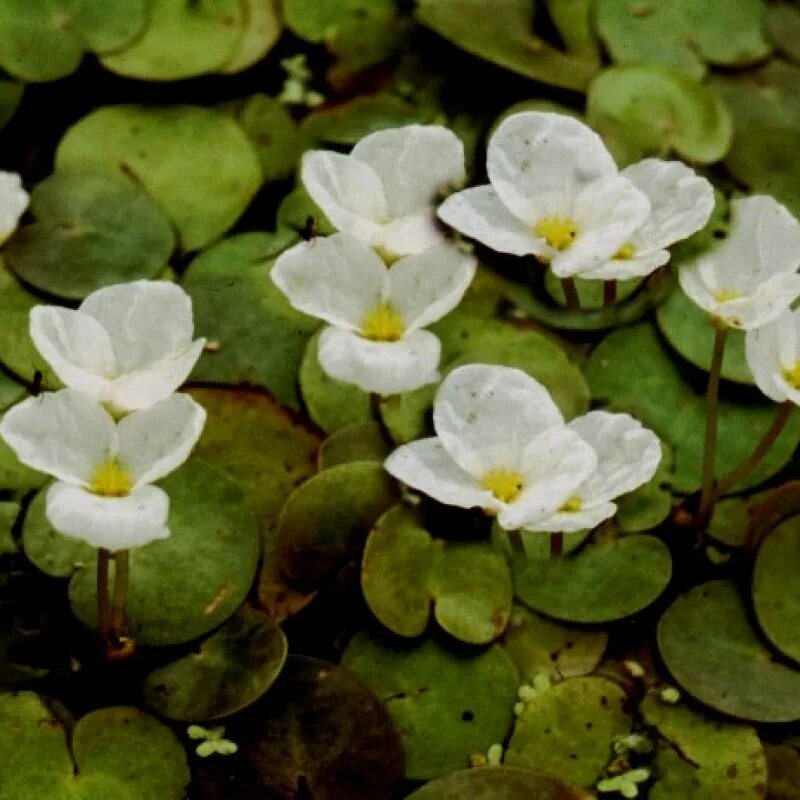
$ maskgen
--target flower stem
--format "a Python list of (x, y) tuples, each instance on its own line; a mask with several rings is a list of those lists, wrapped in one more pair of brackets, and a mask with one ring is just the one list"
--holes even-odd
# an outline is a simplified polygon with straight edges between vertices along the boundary
[(617, 280), (609, 280), (603, 282), (603, 307), (608, 308), (614, 305), (617, 299)]
[(567, 309), (571, 311), (580, 311), (580, 298), (573, 278), (561, 278), (560, 281), (565, 297)]
[(109, 598), (109, 572), (110, 552), (104, 548), (100, 548), (98, 552), (97, 569), (97, 609), (98, 631), (102, 640), (105, 644), (110, 640), (112, 627)]
[(715, 501), (714, 486), (714, 476), (716, 457), (718, 418), (718, 400), (720, 380), (727, 330), (721, 323), (716, 323), (715, 328), (715, 333), (706, 398), (706, 426), (703, 456), (702, 479), (702, 489), (699, 509), (696, 519), (699, 526), (704, 527), (707, 523)]
[(781, 405), (770, 427), (762, 439), (750, 455), (745, 460), (718, 483), (715, 493), (715, 500), (727, 492), (755, 469), (771, 448), (783, 430), (791, 416), (794, 406), (791, 402), (786, 401)]
[(563, 554), (564, 544), (564, 534), (560, 532), (550, 534), (550, 557), (559, 557)]
[(127, 634), (127, 602), (130, 570), (129, 563), (129, 553), (126, 549), (115, 552), (115, 575), (112, 614), (112, 622), (114, 635), (117, 640), (122, 640)]

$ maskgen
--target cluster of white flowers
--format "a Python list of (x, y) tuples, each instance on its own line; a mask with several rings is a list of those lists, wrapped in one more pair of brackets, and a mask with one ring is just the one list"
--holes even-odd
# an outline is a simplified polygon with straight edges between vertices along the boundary
[(46, 493), (46, 517), (58, 532), (109, 550), (123, 550), (168, 536), (169, 496), (153, 484), (185, 462), (203, 430), (206, 413), (189, 395), (173, 393), (186, 380), (204, 345), (204, 339), (193, 341), (192, 301), (180, 287), (163, 281), (140, 281), (104, 288), (88, 296), (77, 310), (47, 306), (34, 307), (30, 316), (30, 334), (38, 349), (67, 388), (29, 398), (8, 411), (0, 424), (0, 434), (24, 464), (57, 478)]

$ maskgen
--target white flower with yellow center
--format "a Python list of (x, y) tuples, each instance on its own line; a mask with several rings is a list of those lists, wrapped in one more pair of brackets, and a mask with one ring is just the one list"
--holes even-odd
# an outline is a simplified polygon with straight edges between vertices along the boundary
[(318, 355), (323, 371), (338, 381), (354, 384), (365, 391), (385, 395), (410, 391), (439, 379), (440, 341), (434, 334), (422, 329), (445, 315), (458, 304), (473, 278), (476, 268), (475, 260), (449, 245), (434, 246), (422, 253), (402, 258), (389, 268), (374, 251), (348, 234), (339, 233), (295, 246), (281, 254), (271, 272), (272, 279), (296, 309), (330, 323), (320, 337)]
[(6, 242), (9, 237), (14, 233), (18, 226), (20, 218), (27, 208), (29, 201), (29, 196), (22, 186), (21, 178), (18, 174), (0, 171), (0, 245)]
[(487, 166), (490, 185), (470, 188), (449, 197), (439, 208), (439, 217), (451, 227), (497, 251), (520, 256), (533, 255), (548, 263), (557, 277), (571, 277), (601, 267), (629, 241), (635, 230), (644, 223), (650, 212), (649, 200), (629, 179), (620, 175), (613, 159), (596, 133), (575, 118), (547, 112), (526, 112), (510, 116), (500, 124), (488, 143)]
[(786, 208), (769, 196), (755, 196), (731, 202), (731, 228), (727, 238), (711, 250), (679, 270), (680, 286), (689, 298), (724, 326), (749, 330), (757, 328), (775, 319), (800, 295), (800, 275), (796, 272), (800, 262), (800, 224)]
[(352, 235), (377, 250), (390, 262), (399, 256), (421, 252), (433, 244), (441, 243), (444, 237), (436, 222), (435, 206), (441, 194), (465, 183), (464, 146), (455, 134), (441, 126), (416, 124), (372, 133), (360, 140), (348, 155), (327, 151), (312, 151), (304, 154), (301, 165), (301, 180), (307, 191), (336, 229)]
[(191, 300), (183, 289), (169, 282), (141, 280), (107, 287), (90, 294), (76, 310), (55, 306), (36, 306), (30, 313), (30, 333), (36, 347), (61, 381), (68, 387), (78, 389), (104, 404), (116, 414), (148, 407), (172, 394), (187, 378), (204, 348), (205, 339), (193, 340), (193, 317)]
[(385, 462), (387, 471), (405, 484), (443, 503), (464, 508), (480, 507), (496, 516), (500, 525), (508, 530), (532, 527), (553, 514), (573, 497), (598, 464), (595, 452), (578, 434), (564, 425), (562, 416), (545, 388), (525, 373), (513, 368), (475, 364), (455, 369), (444, 381), (435, 399), (433, 419), (436, 436), (402, 446), (393, 452)]
[(649, 198), (650, 215), (606, 264), (598, 268), (581, 274), (584, 279), (621, 280), (646, 276), (669, 261), (670, 254), (667, 248), (699, 231), (707, 224), (714, 207), (714, 190), (710, 183), (681, 162), (649, 158), (625, 168), (621, 173)]
[(123, 550), (170, 536), (167, 525), (169, 497), (163, 490), (150, 484), (166, 476), (185, 461), (201, 434), (206, 416), (204, 409), (186, 394), (176, 394), (145, 410), (133, 412), (117, 423), (103, 407), (85, 394), (71, 388), (28, 399), (10, 409), (0, 424), (0, 435), (15, 452), (22, 463), (57, 478), (46, 494), (46, 515), (53, 527), (63, 535), (84, 540), (93, 546), (113, 550)]
[(568, 428), (580, 436), (594, 451), (597, 457), (597, 467), (555, 514), (538, 523), (534, 529), (543, 532), (572, 532), (592, 529), (615, 514), (617, 509), (614, 499), (635, 489), (649, 481), (655, 473), (662, 456), (661, 446), (658, 437), (628, 414), (593, 411), (568, 423)]
[(785, 310), (778, 318), (754, 330), (748, 330), (745, 338), (747, 362), (756, 384), (767, 397), (779, 403), (788, 401), (796, 405), (800, 405), (800, 310), (793, 311)]

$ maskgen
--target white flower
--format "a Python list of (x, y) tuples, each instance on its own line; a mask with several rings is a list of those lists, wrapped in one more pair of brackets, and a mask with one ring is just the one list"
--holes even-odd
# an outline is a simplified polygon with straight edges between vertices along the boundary
[(597, 457), (592, 447), (584, 442), (580, 435), (564, 425), (562, 416), (544, 387), (521, 370), (505, 367), (474, 364), (455, 369), (444, 381), (435, 399), (433, 419), (436, 436), (411, 443), (395, 450), (384, 463), (387, 471), (401, 481), (443, 503), (465, 508), (478, 507), (497, 515), (499, 524), (508, 531), (531, 526), (552, 515), (571, 498), (596, 467)]
[(473, 278), (476, 268), (475, 260), (449, 245), (434, 246), (422, 253), (401, 258), (389, 269), (373, 250), (348, 234), (340, 233), (299, 244), (280, 255), (271, 272), (272, 279), (296, 309), (330, 323), (319, 339), (319, 362), (327, 374), (339, 381), (354, 384), (365, 391), (387, 395), (409, 391), (439, 379), (440, 342), (436, 336), (422, 328), (441, 318), (458, 304)]
[(709, 220), (715, 203), (713, 186), (683, 163), (649, 158), (624, 169), (621, 173), (649, 198), (651, 208), (649, 218), (633, 232), (629, 239), (614, 255), (613, 259), (596, 269), (581, 274), (587, 279), (622, 280), (648, 275), (668, 262), (670, 254), (667, 248), (701, 230)]
[(439, 194), (465, 181), (463, 144), (454, 133), (440, 126), (415, 125), (375, 132), (360, 140), (349, 155), (328, 151), (312, 151), (304, 154), (301, 166), (301, 179), (308, 193), (338, 230), (352, 235), (374, 248), (390, 261), (399, 256), (417, 253), (444, 240), (436, 222), (435, 205)]
[(650, 480), (654, 475), (662, 457), (661, 445), (657, 436), (628, 414), (593, 411), (572, 421), (568, 427), (592, 447), (597, 457), (597, 467), (567, 501), (555, 514), (536, 525), (536, 530), (544, 532), (572, 532), (591, 529), (615, 514), (617, 507), (612, 501), (617, 497), (632, 491)]
[(84, 540), (93, 546), (116, 550), (139, 546), (169, 536), (167, 524), (169, 498), (163, 490), (150, 484), (164, 477), (184, 462), (200, 436), (206, 417), (205, 410), (186, 394), (175, 394), (146, 410), (133, 412), (118, 422), (96, 401), (73, 388), (28, 399), (10, 409), (0, 424), (0, 435), (16, 453), (21, 463), (56, 477), (46, 495), (46, 515), (53, 527), (63, 535)]
[(800, 276), (796, 273), (800, 260), (800, 224), (784, 206), (767, 195), (731, 201), (732, 222), (729, 235), (725, 240), (690, 264), (683, 266), (679, 273), (680, 285), (687, 296), (701, 308), (725, 325), (733, 328), (754, 329), (776, 318), (800, 295)]
[(30, 334), (38, 350), (62, 382), (69, 387), (81, 390), (107, 406), (116, 413), (145, 408), (169, 396), (186, 380), (203, 349), (205, 339), (193, 340), (193, 321), (191, 299), (179, 286), (168, 282), (143, 280), (103, 288), (89, 295), (77, 310), (54, 306), (37, 306), (32, 309), (30, 317)]
[(0, 171), (0, 244), (4, 243), (15, 231), (22, 215), (28, 207), (29, 196), (22, 186), (21, 178), (18, 174)]
[(602, 266), (628, 242), (633, 232), (644, 223), (650, 212), (649, 200), (630, 180), (620, 175), (611, 156), (596, 133), (574, 118), (546, 112), (525, 112), (508, 117), (497, 129), (488, 144), (487, 167), (490, 184), (468, 189), (451, 196), (439, 207), (439, 216), (448, 225), (498, 251), (521, 256), (532, 254), (549, 263), (556, 277), (571, 277)]
[(793, 311), (785, 310), (778, 318), (754, 330), (748, 330), (745, 338), (747, 362), (756, 384), (766, 396), (778, 403), (789, 401), (796, 405), (800, 405), (800, 310)]

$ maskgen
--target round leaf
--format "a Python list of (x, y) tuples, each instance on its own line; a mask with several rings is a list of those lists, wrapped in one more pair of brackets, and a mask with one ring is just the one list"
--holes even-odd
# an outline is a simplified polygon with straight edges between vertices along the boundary
[(225, 74), (230, 74), (240, 72), (259, 62), (277, 42), (281, 32), (281, 25), (277, 0), (244, 0), (245, 22), (244, 32), (238, 42), (232, 57), (220, 70)]
[(340, 464), (356, 461), (372, 461), (383, 463), (390, 451), (382, 426), (376, 422), (364, 422), (344, 427), (323, 441), (319, 451), (318, 465), (320, 471)]

